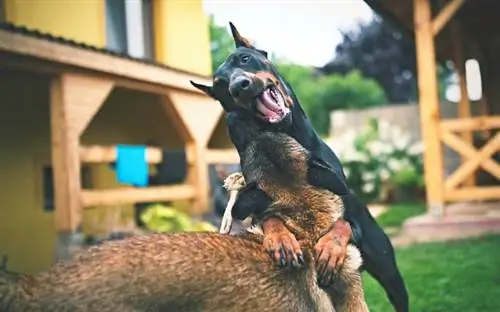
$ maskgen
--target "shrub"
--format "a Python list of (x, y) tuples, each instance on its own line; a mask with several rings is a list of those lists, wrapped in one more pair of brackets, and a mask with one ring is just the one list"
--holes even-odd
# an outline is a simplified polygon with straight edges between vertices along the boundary
[(186, 214), (179, 211), (171, 207), (168, 207), (161, 204), (151, 204), (141, 215), (141, 219), (149, 230), (160, 233), (171, 232), (207, 231), (216, 231), (217, 229), (211, 224), (207, 222), (194, 220)]
[(423, 180), (422, 147), (421, 142), (412, 142), (411, 136), (398, 127), (392, 126), (385, 122), (378, 122), (371, 119), (358, 135), (355, 130), (349, 131), (343, 135), (330, 141), (332, 147), (342, 160), (349, 185), (363, 200), (385, 202), (401, 194), (405, 196), (415, 196), (424, 185)]

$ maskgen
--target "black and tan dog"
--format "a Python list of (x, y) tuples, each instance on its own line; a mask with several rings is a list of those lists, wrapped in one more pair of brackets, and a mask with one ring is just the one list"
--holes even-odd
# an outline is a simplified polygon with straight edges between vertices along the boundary
[[(287, 260), (292, 267), (297, 267), (304, 263), (302, 247), (313, 251), (317, 259), (318, 275), (323, 284), (330, 284), (331, 279), (336, 281), (326, 288), (332, 298), (335, 310), (339, 312), (367, 312), (368, 308), (365, 301), (360, 271), (354, 269), (352, 265), (342, 266), (338, 272), (334, 272), (336, 264), (329, 261), (334, 259), (330, 254), (332, 250), (331, 245), (337, 243), (329, 233), (334, 223), (344, 215), (343, 203), (339, 196), (323, 188), (314, 187), (307, 180), (313, 180), (315, 185), (324, 183), (315, 179), (323, 177), (315, 171), (330, 169), (320, 159), (316, 159), (294, 139), (282, 132), (264, 131), (259, 127), (253, 118), (232, 115), (233, 119), (238, 117), (236, 133), (230, 135), (237, 136), (244, 149), (240, 161), (242, 171), (230, 175), (226, 180), (225, 185), (231, 195), (228, 206), (223, 219), (220, 233), (230, 233), (230, 220), (226, 223), (229, 211), (236, 207), (240, 210), (248, 210), (237, 206), (249, 204), (248, 201), (239, 201), (236, 196), (239, 190), (257, 188), (263, 191), (264, 198), (254, 198), (257, 207), (253, 210), (252, 217), (254, 227), (250, 228), (264, 235), (263, 245), (277, 262), (283, 266), (287, 264)], [(361, 263), (359, 251), (352, 244), (346, 258), (347, 263)]]
[[(348, 188), (340, 160), (315, 131), (290, 86), (271, 63), (265, 51), (257, 49), (246, 39), (241, 36), (234, 26), (230, 23), (236, 49), (217, 70), (214, 75), (213, 86), (207, 86), (191, 82), (194, 86), (220, 102), (227, 114), (227, 121), (229, 132), (238, 128), (238, 118), (231, 118), (236, 114), (244, 114), (251, 116), (265, 128), (271, 131), (286, 133), (319, 159), (325, 162), (331, 170), (321, 171), (319, 180), (329, 182), (324, 185), (314, 185), (321, 188), (325, 188), (341, 197), (345, 207), (345, 220), (341, 219), (334, 224), (332, 230), (329, 234), (342, 243), (342, 247), (331, 253), (339, 267), (345, 257), (347, 245), (352, 235), (355, 243), (360, 249), (363, 259), (363, 266), (384, 288), (396, 311), (405, 312), (409, 310), (409, 300), (405, 284), (397, 266), (393, 247), (389, 239), (366, 208)], [(249, 216), (258, 205), (255, 198), (265, 198), (261, 190), (249, 185), (239, 197), (241, 202), (247, 201), (251, 204), (242, 204), (235, 208), (233, 215), (239, 219)], [(244, 149), (237, 136), (232, 136), (232, 140), (241, 156)], [(247, 106), (243, 103), (253, 103)]]

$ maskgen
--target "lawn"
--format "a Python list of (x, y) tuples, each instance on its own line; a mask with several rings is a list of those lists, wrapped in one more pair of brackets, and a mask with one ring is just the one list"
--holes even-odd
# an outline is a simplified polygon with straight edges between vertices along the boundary
[[(449, 312), (453, 311), (470, 312), (500, 312), (500, 234), (476, 239), (444, 243), (431, 243), (415, 245), (397, 249), (397, 261), (407, 284), (410, 295), (412, 312)], [(365, 273), (364, 277), (367, 301), (371, 312), (388, 312), (393, 311), (383, 290), (372, 278)]]
[(377, 223), (384, 228), (393, 227), (401, 227), (405, 220), (414, 216), (419, 215), (425, 213), (426, 209), (425, 203), (400, 203), (398, 204), (391, 204), (386, 211), (381, 214), (377, 217)]

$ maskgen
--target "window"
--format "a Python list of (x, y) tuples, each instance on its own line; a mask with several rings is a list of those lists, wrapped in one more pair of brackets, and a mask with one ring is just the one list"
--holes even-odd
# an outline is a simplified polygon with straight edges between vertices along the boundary
[(154, 59), (153, 38), (153, 0), (122, 1), (106, 0), (106, 23), (107, 45), (108, 49), (117, 52), (127, 54), (133, 57)]
[[(42, 171), (43, 199), (43, 208), (45, 212), (53, 212), (55, 207), (54, 188), (53, 173), (52, 166), (43, 166)], [(91, 169), (87, 166), (83, 166), (81, 169), (81, 182), (82, 188), (92, 188), (92, 182)]]

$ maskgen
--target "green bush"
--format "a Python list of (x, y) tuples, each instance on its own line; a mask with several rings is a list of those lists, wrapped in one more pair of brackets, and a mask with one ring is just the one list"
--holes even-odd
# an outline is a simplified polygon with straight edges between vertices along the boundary
[(328, 134), (330, 125), (330, 113), (335, 110), (340, 109), (360, 109), (364, 108), (385, 105), (387, 101), (384, 91), (375, 80), (363, 77), (359, 71), (353, 71), (344, 76), (340, 75), (324, 75), (315, 77), (311, 68), (298, 65), (281, 62), (278, 60), (275, 65), (282, 76), (289, 82), (316, 130), (322, 135)]
[(179, 211), (171, 207), (168, 207), (161, 204), (151, 204), (141, 215), (141, 219), (149, 230), (159, 233), (172, 232), (208, 231), (216, 231), (217, 229), (211, 224), (207, 222), (194, 220), (186, 214)]
[(363, 130), (358, 134), (353, 130), (331, 140), (330, 144), (342, 160), (349, 185), (363, 200), (373, 202), (373, 201), (384, 202), (394, 198), (396, 194), (404, 194), (403, 199), (410, 199), (405, 197), (420, 196), (420, 192), (424, 185), (423, 178), (422, 149), (421, 142), (412, 142), (411, 136), (400, 129), (383, 122), (378, 122), (371, 119)]

